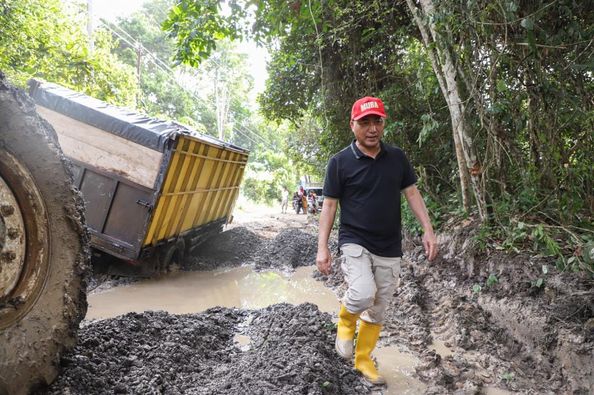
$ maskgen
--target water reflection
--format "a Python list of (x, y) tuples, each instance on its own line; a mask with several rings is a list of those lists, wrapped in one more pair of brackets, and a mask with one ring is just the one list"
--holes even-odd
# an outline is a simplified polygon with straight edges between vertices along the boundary
[(88, 296), (89, 306), (86, 319), (95, 319), (110, 318), (130, 312), (141, 312), (149, 310), (161, 310), (176, 314), (201, 312), (213, 306), (248, 308), (261, 308), (277, 303), (285, 302), (293, 304), (308, 302), (316, 304), (321, 311), (332, 313), (338, 311), (338, 302), (335, 295), (321, 283), (310, 277), (314, 267), (300, 267), (292, 274), (276, 272), (254, 272), (248, 267), (242, 267), (226, 270), (206, 272), (176, 272), (154, 279), (149, 279), (128, 285), (112, 288)]

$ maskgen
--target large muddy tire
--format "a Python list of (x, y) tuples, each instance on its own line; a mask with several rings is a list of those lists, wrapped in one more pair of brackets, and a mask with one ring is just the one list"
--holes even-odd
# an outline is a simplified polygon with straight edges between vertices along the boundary
[(10, 86), (0, 72), (0, 394), (24, 394), (43, 387), (53, 381), (58, 373), (60, 355), (74, 344), (79, 323), (86, 313), (85, 277), (88, 266), (87, 236), (82, 223), (82, 199), (72, 186), (72, 175), (57, 142), (52, 128), (36, 114), (33, 103), (23, 92)]
[(142, 262), (141, 276), (150, 277), (166, 273), (171, 270), (172, 265), (182, 266), (181, 265), (185, 257), (185, 242), (183, 238), (179, 237), (178, 239), (167, 244), (160, 246), (154, 254), (154, 255)]

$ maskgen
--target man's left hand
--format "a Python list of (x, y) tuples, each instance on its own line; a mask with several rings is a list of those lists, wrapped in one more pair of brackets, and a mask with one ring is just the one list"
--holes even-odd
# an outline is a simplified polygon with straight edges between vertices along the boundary
[(437, 256), (438, 250), (438, 246), (437, 239), (433, 231), (424, 233), (422, 240), (426, 255), (429, 261), (431, 261)]

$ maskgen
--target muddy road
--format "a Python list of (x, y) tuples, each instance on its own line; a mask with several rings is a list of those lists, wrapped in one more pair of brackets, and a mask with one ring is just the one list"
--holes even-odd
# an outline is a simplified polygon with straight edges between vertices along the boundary
[(323, 276), (314, 269), (317, 224), (313, 217), (252, 209), (237, 213), (234, 225), (202, 247), (177, 270), (159, 278), (138, 281), (96, 278), (89, 293), (89, 312), (80, 329), (78, 346), (61, 360), (62, 373), (51, 387), (38, 393), (59, 394), (381, 394), (594, 394), (594, 284), (591, 278), (578, 273), (557, 273), (553, 263), (542, 257), (478, 252), (472, 248), (473, 224), (449, 224), (450, 233), (440, 235), (441, 254), (437, 261), (427, 262), (417, 239), (408, 237), (400, 284), (391, 302), (375, 355), (381, 373), (388, 378), (388, 387), (370, 386), (350, 365), (335, 354), (334, 343), (337, 301), (346, 289), (338, 266), (330, 276)]

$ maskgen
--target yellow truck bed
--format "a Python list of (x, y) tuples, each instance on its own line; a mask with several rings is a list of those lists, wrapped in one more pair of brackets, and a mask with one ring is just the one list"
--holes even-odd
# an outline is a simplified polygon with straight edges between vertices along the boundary
[(231, 218), (233, 207), (239, 192), (240, 183), (244, 172), (248, 157), (247, 153), (202, 142), (190, 136), (182, 136), (178, 141), (163, 183), (162, 191), (156, 205), (145, 240), (143, 245), (154, 245), (160, 240), (167, 239), (222, 218)]

